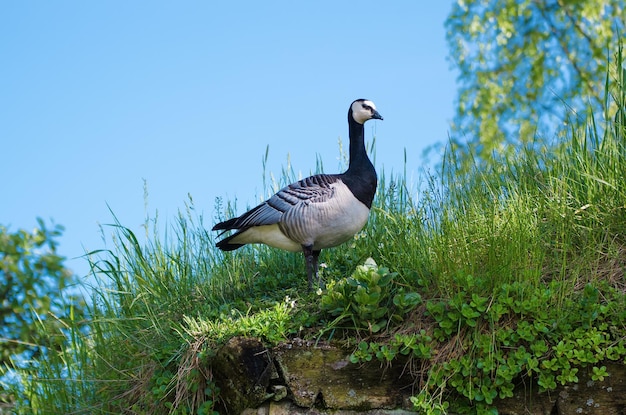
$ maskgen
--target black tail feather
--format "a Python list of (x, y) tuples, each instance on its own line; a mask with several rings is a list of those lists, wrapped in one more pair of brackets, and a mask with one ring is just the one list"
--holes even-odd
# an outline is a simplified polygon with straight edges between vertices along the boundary
[(213, 231), (218, 230), (227, 230), (236, 229), (235, 223), (240, 218), (237, 217), (230, 219), (216, 224), (212, 229)]
[(241, 232), (238, 232), (234, 234), (217, 242), (216, 247), (223, 251), (232, 251), (237, 249), (245, 245), (246, 244), (230, 243), (230, 242), (233, 238), (239, 234)]

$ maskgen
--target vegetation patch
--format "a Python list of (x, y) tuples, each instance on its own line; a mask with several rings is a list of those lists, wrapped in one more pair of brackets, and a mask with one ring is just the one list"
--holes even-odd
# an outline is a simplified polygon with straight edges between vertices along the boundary
[[(112, 225), (114, 248), (89, 254), (95, 283), (85, 318), (68, 318), (46, 325), (56, 344), (28, 365), (13, 368), (15, 409), (16, 413), (47, 413), (210, 414), (220, 409), (220, 396), (212, 366), (217, 351), (234, 336), (259, 338), (268, 348), (290, 338), (341, 341), (353, 351), (349, 360), (354, 364), (373, 360), (392, 365), (402, 358), (415, 382), (414, 410), (424, 413), (494, 413), (494, 402), (512, 396), (513, 388), (521, 381), (543, 392), (578, 382), (581, 368), (590, 368), (593, 380), (601, 381), (611, 375), (605, 362), (625, 362), (626, 356), (626, 121), (626, 87), (620, 54), (616, 75), (608, 84), (611, 117), (599, 125), (591, 113), (586, 123), (566, 129), (555, 143), (541, 143), (468, 170), (448, 151), (438, 172), (427, 177), (420, 189), (410, 189), (404, 177), (382, 175), (371, 218), (365, 230), (343, 246), (321, 253), (323, 289), (309, 294), (300, 256), (261, 246), (246, 247), (233, 254), (216, 251), (210, 225), (194, 212), (192, 200), (165, 232), (155, 219), (147, 219), (145, 243), (117, 221)], [(228, 203), (219, 205), (218, 219), (229, 215), (235, 207)]]

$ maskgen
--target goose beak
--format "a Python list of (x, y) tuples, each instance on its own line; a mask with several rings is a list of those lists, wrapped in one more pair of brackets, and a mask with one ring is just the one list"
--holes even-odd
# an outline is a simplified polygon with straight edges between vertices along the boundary
[(383, 118), (378, 111), (374, 110), (372, 115), (372, 119), (376, 119), (383, 120)]

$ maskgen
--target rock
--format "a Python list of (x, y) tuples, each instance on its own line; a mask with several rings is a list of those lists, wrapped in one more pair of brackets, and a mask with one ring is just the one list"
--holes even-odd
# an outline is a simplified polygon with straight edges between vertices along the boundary
[(536, 385), (519, 385), (514, 391), (513, 397), (493, 402), (500, 415), (622, 415), (626, 414), (626, 365), (614, 363), (605, 362), (609, 376), (602, 381), (595, 381), (591, 380), (592, 367), (579, 368), (579, 383), (559, 387), (553, 391), (539, 393)]
[(558, 391), (545, 392), (539, 393), (538, 386), (530, 384), (520, 384), (513, 391), (513, 397), (502, 399), (495, 399), (494, 405), (498, 410), (498, 414), (503, 415), (555, 415), (554, 410), (558, 397)]
[(242, 415), (317, 415), (415, 415), (415, 412), (397, 409), (393, 410), (377, 409), (366, 411), (344, 410), (327, 410), (315, 408), (302, 408), (289, 401), (284, 401), (276, 403), (275, 402), (265, 405), (261, 412), (242, 413)]
[(308, 408), (315, 406), (332, 409), (363, 410), (382, 408), (392, 409), (402, 406), (403, 398), (400, 389), (411, 384), (411, 379), (401, 379), (403, 363), (394, 362), (394, 366), (384, 369), (376, 362), (360, 365), (350, 363), (349, 358), (350, 352), (333, 345), (325, 344), (316, 345), (296, 339), (290, 342), (281, 344), (273, 350), (277, 365), (296, 405)]
[(252, 338), (234, 337), (227, 342), (217, 353), (212, 363), (213, 377), (220, 390), (219, 396), (228, 413), (240, 413), (244, 408), (259, 407), (268, 397), (267, 391), (271, 379), (278, 377), (269, 351), (260, 340)]
[(564, 386), (558, 396), (557, 407), (559, 415), (579, 414), (586, 415), (621, 415), (626, 414), (626, 365), (613, 363), (604, 363), (610, 376), (606, 377), (603, 381), (593, 381), (591, 377), (592, 369), (591, 367), (582, 368), (579, 372), (579, 380), (578, 384)]

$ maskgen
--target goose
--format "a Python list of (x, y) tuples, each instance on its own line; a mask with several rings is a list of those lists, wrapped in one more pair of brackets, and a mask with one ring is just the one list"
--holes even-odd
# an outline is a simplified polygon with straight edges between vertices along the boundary
[(317, 174), (298, 181), (283, 188), (267, 200), (242, 215), (216, 224), (211, 230), (221, 232), (218, 237), (230, 230), (236, 230), (233, 234), (217, 242), (216, 247), (223, 251), (233, 251), (245, 245), (258, 243), (293, 252), (302, 252), (305, 258), (308, 281), (308, 289), (311, 290), (313, 278), (317, 279), (319, 286), (318, 259), (321, 250), (337, 246), (349, 240), (364, 227), (367, 221), (377, 186), (377, 177), (375, 169), (367, 154), (364, 139), (364, 123), (371, 119), (383, 120), (372, 100), (358, 99), (351, 103), (348, 113), (349, 139), (349, 165), (347, 170), (340, 174)]

